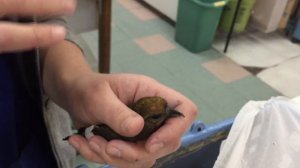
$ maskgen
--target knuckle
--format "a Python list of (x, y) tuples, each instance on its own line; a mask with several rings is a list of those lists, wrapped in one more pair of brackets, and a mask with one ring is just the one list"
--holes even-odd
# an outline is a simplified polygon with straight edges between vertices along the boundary
[(40, 28), (37, 24), (33, 24), (31, 25), (32, 35), (32, 45), (37, 46), (38, 44), (42, 44), (43, 40), (44, 42), (43, 37), (41, 33), (41, 26)]
[(92, 160), (90, 159), (94, 158), (93, 153), (92, 151), (83, 149), (84, 148), (80, 148), (79, 151), (84, 158), (88, 160)]
[(77, 1), (70, 1), (72, 2), (67, 2), (69, 3), (62, 5), (65, 7), (63, 9), (65, 10), (63, 12), (67, 14), (70, 13), (74, 13), (76, 9), (77, 3)]

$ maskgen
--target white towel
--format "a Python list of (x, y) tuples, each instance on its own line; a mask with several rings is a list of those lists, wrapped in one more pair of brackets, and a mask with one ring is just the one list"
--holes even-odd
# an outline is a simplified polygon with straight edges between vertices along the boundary
[(214, 168), (299, 168), (300, 162), (299, 155), (300, 157), (300, 97), (292, 100), (282, 97), (276, 97), (266, 101), (250, 101), (241, 109), (235, 120), (228, 137), (223, 143), (217, 160), (215, 163)]

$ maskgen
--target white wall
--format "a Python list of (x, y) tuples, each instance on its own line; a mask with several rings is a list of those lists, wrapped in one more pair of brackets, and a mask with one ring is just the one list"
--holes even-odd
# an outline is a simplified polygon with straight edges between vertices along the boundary
[(143, 0), (146, 2), (150, 5), (164, 14), (174, 21), (176, 21), (177, 11), (178, 4), (178, 0)]
[(67, 16), (66, 18), (70, 26), (75, 33), (79, 33), (96, 29), (98, 28), (98, 14), (97, 1), (99, 0), (78, 0), (77, 3), (77, 8), (75, 12), (72, 16)]

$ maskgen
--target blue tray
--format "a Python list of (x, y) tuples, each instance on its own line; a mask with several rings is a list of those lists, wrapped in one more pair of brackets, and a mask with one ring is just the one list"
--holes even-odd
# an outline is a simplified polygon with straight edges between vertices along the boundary
[[(194, 122), (191, 128), (182, 138), (182, 143), (180, 148), (174, 153), (162, 158), (158, 160), (154, 167), (157, 168), (188, 168), (192, 167), (203, 168), (212, 168), (218, 156), (221, 143), (227, 137), (234, 120), (235, 119), (231, 118), (217, 123), (212, 125), (206, 126), (203, 122), (199, 121)], [(112, 168), (111, 166), (107, 165), (103, 168)]]
[(205, 126), (203, 122), (199, 121), (194, 122), (189, 132), (183, 136), (182, 140), (182, 144), (178, 151), (157, 161), (155, 167), (172, 168), (184, 168), (188, 167), (207, 168), (212, 168), (216, 160), (219, 153), (220, 144), (227, 136), (229, 132), (232, 125), (234, 119), (228, 119), (209, 126)]

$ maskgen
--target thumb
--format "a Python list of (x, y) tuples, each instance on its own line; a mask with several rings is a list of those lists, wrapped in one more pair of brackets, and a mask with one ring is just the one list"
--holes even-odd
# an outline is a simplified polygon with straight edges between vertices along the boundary
[(104, 115), (100, 118), (102, 118), (102, 122), (109, 126), (111, 128), (119, 134), (125, 136), (131, 137), (136, 135), (143, 129), (144, 125), (144, 119), (137, 113), (132, 110), (122, 102), (116, 97), (113, 99), (107, 100), (110, 102), (106, 102), (105, 106), (101, 106), (103, 110), (101, 114)]

